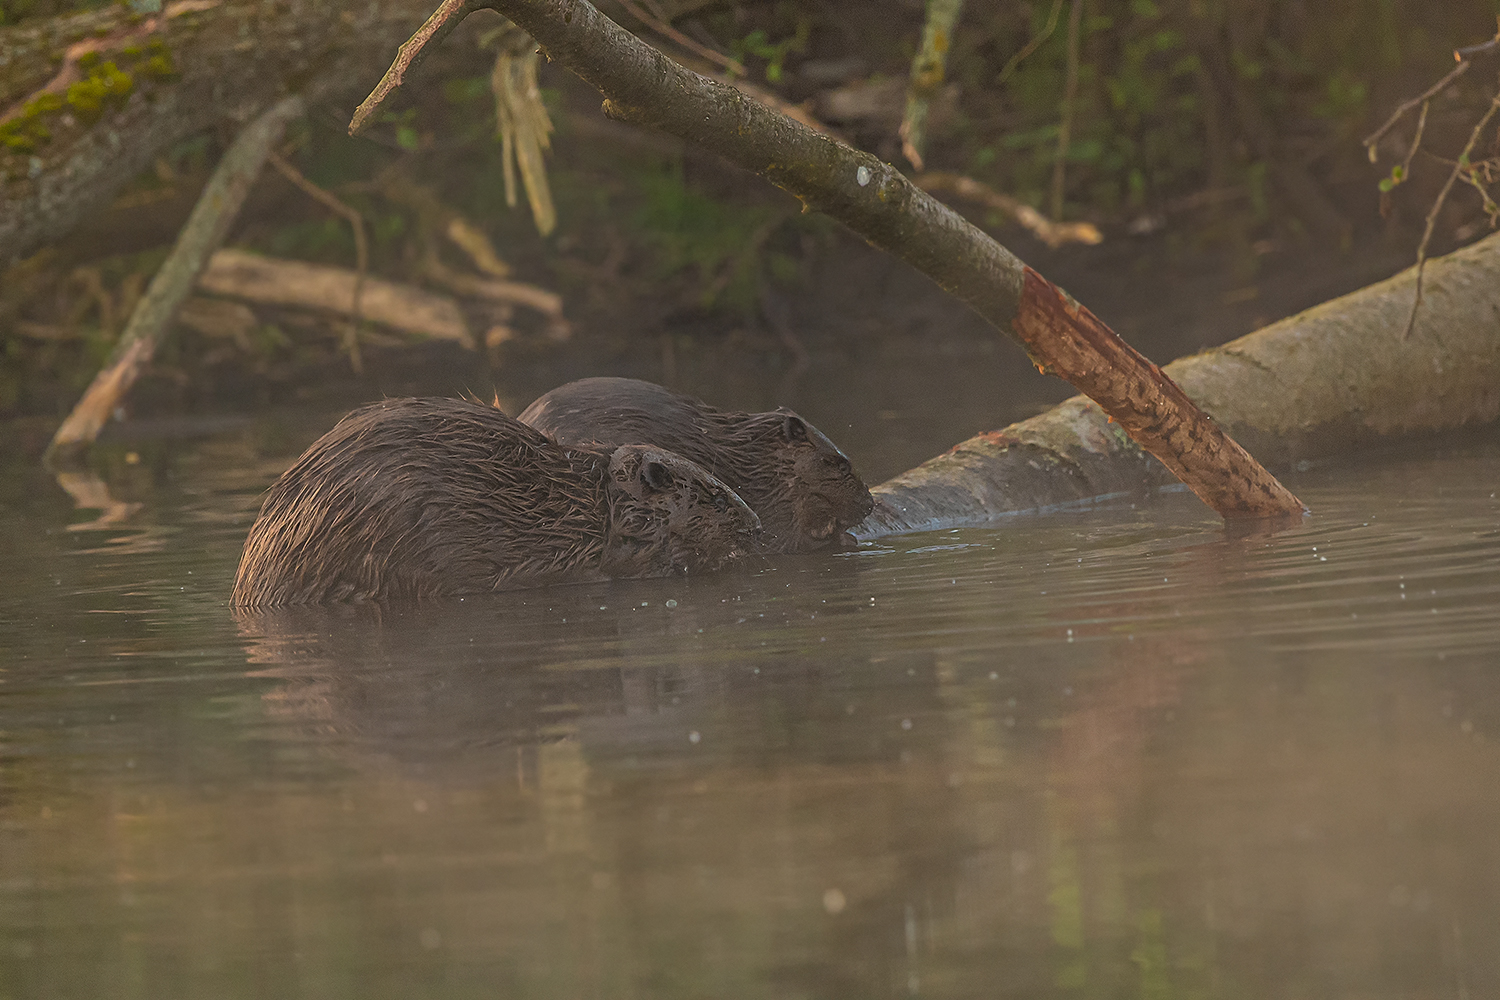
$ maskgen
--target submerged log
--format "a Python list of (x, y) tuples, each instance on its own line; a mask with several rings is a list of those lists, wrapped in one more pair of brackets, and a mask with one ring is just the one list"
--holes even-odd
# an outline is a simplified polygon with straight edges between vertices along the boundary
[[(1403, 337), (1415, 289), (1415, 269), (1295, 315), (1222, 346), (1174, 362), (1163, 369), (1197, 403), (1259, 459), (1275, 468), (1418, 435), (1488, 424), (1500, 417), (1500, 238), (1498, 234), (1427, 264), (1423, 306), (1411, 337)], [(1002, 515), (1159, 486), (1172, 480), (1162, 465), (1141, 450), (1087, 398), (1079, 395), (1036, 417), (968, 439), (947, 452), (873, 489), (878, 506), (854, 533), (860, 538), (982, 522)]]

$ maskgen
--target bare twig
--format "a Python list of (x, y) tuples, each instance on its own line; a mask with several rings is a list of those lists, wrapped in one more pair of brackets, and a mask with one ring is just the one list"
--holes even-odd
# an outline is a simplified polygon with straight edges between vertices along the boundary
[(929, 172), (917, 176), (914, 181), (928, 192), (947, 192), (975, 201), (1012, 216), (1017, 222), (1053, 249), (1070, 241), (1092, 245), (1102, 242), (1102, 235), (1093, 224), (1086, 222), (1059, 222), (1049, 219), (1039, 211), (1016, 198), (1002, 193), (975, 179), (948, 172)]
[(1028, 57), (1048, 39), (1056, 28), (1063, 0), (1054, 0), (1046, 23), (1043, 29), (1009, 60), (994, 81), (997, 85), (1003, 83), (1015, 70), (1022, 61)]
[(1078, 82), (1079, 56), (1079, 47), (1081, 28), (1082, 0), (1073, 0), (1070, 15), (1067, 43), (1067, 57), (1065, 89), (1061, 111), (1056, 154), (1052, 174), (1050, 209), (1053, 219), (1060, 218), (1063, 208), (1066, 161), (1071, 141), (1071, 135)]
[(1382, 137), (1404, 117), (1413, 108), (1424, 105), (1433, 97), (1440, 93), (1469, 69), (1472, 63), (1463, 59), (1454, 69), (1420, 95), (1405, 102), (1396, 109), (1385, 123), (1363, 140), (1362, 144), (1367, 150), (1372, 163), (1377, 158), (1376, 145)]
[(353, 232), (356, 255), (357, 276), (353, 292), (352, 307), (353, 324), (349, 328), (346, 346), (350, 356), (351, 366), (356, 373), (363, 372), (362, 359), (358, 338), (363, 319), (361, 300), (369, 266), (368, 247), (363, 219), (361, 214), (331, 193), (310, 181), (292, 164), (273, 150), (268, 156), (268, 162), (292, 183), (305, 193), (349, 221)]
[(395, 59), (375, 88), (356, 110), (349, 125), (349, 134), (357, 135), (368, 126), (376, 110), (388, 96), (402, 85), (406, 72), (412, 69), (432, 50), (471, 12), (482, 5), (473, 0), (442, 0), (441, 4), (421, 27), (401, 46)]
[(1500, 31), (1495, 37), (1485, 42), (1454, 50), (1455, 59), (1463, 61), (1470, 60), (1500, 52)]
[(620, 5), (653, 31), (669, 39), (678, 45), (722, 67), (734, 76), (748, 76), (745, 66), (740, 62), (696, 41), (673, 27), (663, 19), (653, 16), (631, 0), (616, 0)]
[(1426, 217), (1424, 233), (1417, 252), (1415, 288), (1411, 311), (1403, 335), (1403, 339), (1409, 338), (1414, 328), (1417, 314), (1423, 299), (1423, 282), (1427, 249), (1434, 231), (1438, 215), (1459, 175), (1469, 168), (1469, 157), (1481, 133), (1500, 108), (1500, 94), (1496, 94), (1485, 113), (1472, 131), (1465, 146)]

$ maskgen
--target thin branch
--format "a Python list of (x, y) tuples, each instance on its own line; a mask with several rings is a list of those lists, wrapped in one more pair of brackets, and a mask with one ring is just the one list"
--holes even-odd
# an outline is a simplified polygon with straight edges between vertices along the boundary
[(1424, 101), (1421, 108), (1417, 128), (1411, 146), (1403, 163), (1403, 179), (1410, 176), (1411, 165), (1421, 144), (1430, 107), (1430, 101)]
[(1425, 103), (1441, 92), (1469, 69), (1472, 64), (1469, 60), (1462, 60), (1454, 69), (1420, 95), (1405, 102), (1396, 109), (1385, 123), (1363, 140), (1362, 145), (1368, 150), (1371, 161), (1374, 162), (1376, 155), (1375, 144), (1412, 109)]
[(1091, 245), (1100, 243), (1103, 237), (1093, 224), (1086, 222), (1058, 222), (1048, 218), (1036, 209), (979, 181), (959, 174), (943, 172), (930, 172), (918, 176), (915, 180), (918, 185), (928, 192), (949, 192), (1006, 213), (1052, 249), (1073, 241)]
[(747, 76), (747, 70), (740, 62), (700, 43), (679, 31), (663, 20), (653, 16), (631, 0), (617, 0), (618, 3), (649, 28), (677, 44), (722, 67), (734, 76)]
[(1055, 29), (1058, 21), (1063, 0), (1054, 0), (1047, 22), (1042, 31), (1030, 40), (1021, 50), (1011, 57), (994, 81), (996, 85), (1003, 83), (1014, 71), (1022, 61), (1028, 57), (1047, 40)]
[(362, 372), (362, 357), (358, 340), (359, 332), (363, 323), (362, 296), (369, 267), (368, 247), (362, 215), (331, 193), (307, 179), (299, 170), (277, 152), (271, 151), (267, 159), (275, 169), (306, 194), (346, 219), (351, 225), (355, 244), (357, 275), (353, 293), (352, 312), (354, 323), (351, 327), (346, 346), (350, 355), (351, 366), (356, 373)]
[(1423, 283), (1427, 249), (1435, 228), (1437, 217), (1459, 175), (1470, 167), (1468, 159), (1482, 132), (1500, 108), (1500, 92), (1492, 99), (1489, 107), (1471, 133), (1465, 146), (1438, 195), (1426, 218), (1424, 233), (1417, 252), (1415, 291), (1411, 310), (1402, 339), (1409, 338), (1413, 330), (1417, 314), (1423, 299)]
[(421, 27), (399, 48), (396, 58), (373, 90), (355, 111), (349, 126), (349, 133), (356, 136), (369, 125), (374, 113), (387, 97), (402, 85), (406, 73), (417, 66), (429, 51), (435, 50), (439, 43), (470, 13), (482, 5), (474, 0), (442, 0), (441, 4)]
[(1495, 37), (1485, 42), (1454, 50), (1455, 60), (1471, 61), (1477, 58), (1500, 52), (1500, 31)]

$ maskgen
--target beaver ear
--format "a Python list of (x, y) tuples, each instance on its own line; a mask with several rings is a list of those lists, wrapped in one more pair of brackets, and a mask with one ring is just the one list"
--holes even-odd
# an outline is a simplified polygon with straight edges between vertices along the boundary
[(654, 460), (648, 460), (643, 464), (640, 475), (642, 480), (653, 489), (659, 491), (668, 489), (674, 484), (674, 478), (672, 472), (665, 464)]
[(810, 436), (807, 424), (798, 415), (788, 413), (784, 419), (784, 435), (789, 442), (806, 442)]

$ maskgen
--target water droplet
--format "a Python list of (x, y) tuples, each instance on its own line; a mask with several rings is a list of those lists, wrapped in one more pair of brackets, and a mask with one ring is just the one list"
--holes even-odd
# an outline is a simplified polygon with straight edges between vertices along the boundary
[(864, 187), (870, 183), (871, 177), (871, 173), (868, 167), (861, 165), (856, 169), (856, 181), (859, 186)]
[(674, 599), (669, 599), (665, 602), (665, 606), (669, 608), (674, 608), (678, 606), (678, 602)]
[(688, 737), (691, 744), (698, 744), (701, 740), (701, 734), (697, 731), (691, 731)]
[(902, 720), (901, 725), (902, 730), (910, 730), (912, 727), (912, 721), (908, 718)]

